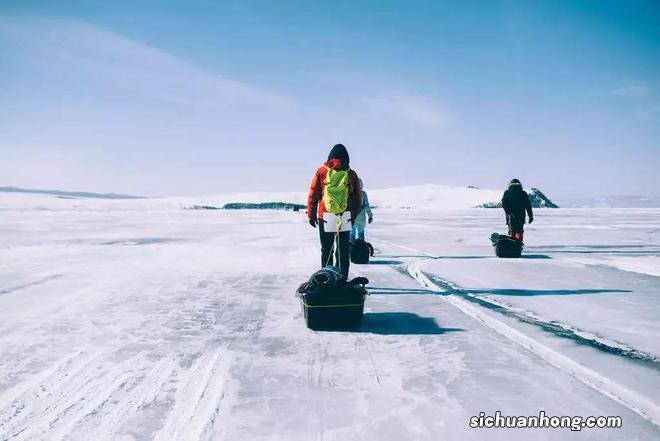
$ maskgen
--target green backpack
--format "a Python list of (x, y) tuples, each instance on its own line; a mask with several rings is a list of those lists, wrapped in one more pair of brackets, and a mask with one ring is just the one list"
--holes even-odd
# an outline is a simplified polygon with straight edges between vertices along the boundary
[(348, 170), (335, 170), (327, 167), (327, 173), (324, 183), (323, 200), (326, 211), (335, 214), (342, 214), (347, 210), (348, 206), (349, 182), (349, 175)]

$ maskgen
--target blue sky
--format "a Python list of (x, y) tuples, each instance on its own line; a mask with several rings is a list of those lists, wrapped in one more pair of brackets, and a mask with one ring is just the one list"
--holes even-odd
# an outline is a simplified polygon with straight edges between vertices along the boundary
[(370, 188), (435, 183), (501, 188), (514, 176), (560, 199), (615, 194), (658, 195), (660, 180), (660, 3), (653, 1), (364, 1), (360, 2), (118, 1), (3, 1), (0, 10), (0, 185), (163, 195), (202, 194), (240, 191), (306, 189), (313, 172), (336, 141), (345, 143), (352, 155), (352, 164)]

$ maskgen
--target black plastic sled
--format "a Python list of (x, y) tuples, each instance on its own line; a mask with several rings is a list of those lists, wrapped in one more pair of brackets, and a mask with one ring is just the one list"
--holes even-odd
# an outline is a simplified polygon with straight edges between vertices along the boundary
[(522, 241), (513, 239), (507, 235), (501, 235), (497, 233), (493, 233), (491, 236), (491, 240), (495, 249), (495, 253), (497, 257), (502, 258), (520, 258), (522, 253), (523, 243)]
[[(302, 311), (307, 327), (314, 330), (351, 330), (359, 327), (363, 317), (365, 300), (368, 293), (364, 285), (368, 283), (367, 278), (359, 277), (348, 282), (344, 280), (330, 280), (323, 284), (324, 272), (331, 267), (327, 267), (313, 275), (309, 282), (302, 283), (295, 293), (300, 299)], [(321, 279), (321, 283), (316, 282)]]
[(363, 240), (358, 239), (350, 242), (350, 259), (352, 263), (359, 264), (368, 264), (370, 258), (374, 253), (373, 246), (369, 243)]

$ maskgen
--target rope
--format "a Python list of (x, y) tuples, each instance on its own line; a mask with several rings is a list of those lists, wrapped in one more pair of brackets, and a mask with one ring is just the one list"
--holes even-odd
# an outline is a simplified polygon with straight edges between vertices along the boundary
[(329, 254), (327, 260), (325, 264), (325, 266), (327, 266), (331, 263), (330, 262), (332, 259), (335, 248), (335, 246), (338, 240), (338, 234), (336, 234), (334, 240), (333, 238), (333, 243)]
[(337, 226), (335, 236), (335, 241), (337, 252), (337, 256), (338, 266), (341, 271), (341, 254), (338, 241), (339, 241), (339, 236), (342, 225), (342, 224), (343, 219), (342, 218), (343, 212), (342, 215), (338, 215), (339, 219), (338, 223), (337, 221)]
[[(337, 226), (334, 239), (333, 240), (333, 244), (327, 259), (325, 266), (328, 266), (333, 256), (333, 254), (337, 249), (337, 259), (338, 267), (341, 268), (341, 254), (339, 251), (339, 243), (338, 245), (339, 236), (343, 221), (341, 215), (334, 214), (339, 217), (339, 221), (337, 222)], [(320, 222), (324, 222), (322, 218)]]

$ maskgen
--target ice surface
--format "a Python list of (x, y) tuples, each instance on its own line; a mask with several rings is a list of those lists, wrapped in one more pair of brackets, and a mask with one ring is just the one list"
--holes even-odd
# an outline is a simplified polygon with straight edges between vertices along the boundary
[(627, 255), (607, 255), (607, 251), (596, 257), (591, 257), (582, 255), (572, 257), (567, 260), (588, 265), (598, 265), (606, 267), (611, 267), (625, 271), (636, 272), (634, 273), (645, 274), (660, 277), (660, 257), (657, 255), (647, 255), (643, 254), (635, 255), (634, 252)]
[[(370, 266), (352, 266), (352, 274), (368, 276), (372, 280), (363, 327), (357, 332), (313, 332), (306, 329), (293, 291), (319, 264), (318, 238), (301, 213), (270, 211), (205, 211), (155, 208), (142, 200), (107, 210), (109, 202), (35, 199), (1, 201), (0, 220), (0, 439), (133, 440), (209, 439), (228, 440), (459, 440), (658, 439), (660, 277), (653, 276), (653, 262), (660, 254), (660, 210), (539, 210), (527, 233), (524, 260), (495, 259), (488, 237), (493, 231), (504, 232), (500, 210), (377, 210), (368, 236), (378, 251)], [(622, 415), (621, 429), (469, 429), (469, 417), (498, 410), (508, 415)], [(409, 273), (415, 267), (441, 290), (425, 287)]]

